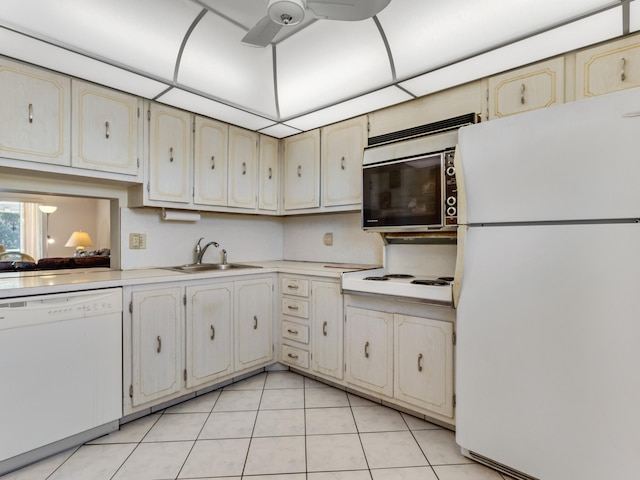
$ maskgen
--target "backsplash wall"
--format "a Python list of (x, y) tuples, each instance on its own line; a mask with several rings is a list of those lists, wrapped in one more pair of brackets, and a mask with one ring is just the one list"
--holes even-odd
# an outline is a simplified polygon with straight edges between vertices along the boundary
[[(283, 251), (285, 260), (368, 264), (382, 264), (383, 258), (383, 243), (381, 237), (377, 234), (364, 232), (361, 228), (359, 212), (292, 216), (286, 217), (284, 223), (284, 232)], [(333, 233), (333, 246), (324, 246), (323, 239), (326, 233)]]

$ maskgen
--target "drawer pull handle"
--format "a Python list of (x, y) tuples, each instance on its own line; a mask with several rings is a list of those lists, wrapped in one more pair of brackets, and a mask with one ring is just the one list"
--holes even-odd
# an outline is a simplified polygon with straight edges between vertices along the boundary
[(242, 175), (246, 175), (247, 171), (246, 162), (243, 162), (242, 165)]
[(253, 315), (254, 323), (253, 329), (256, 330), (258, 327), (258, 320), (257, 316)]
[(294, 335), (298, 335), (300, 333), (297, 330), (287, 329), (287, 332), (290, 334)]
[(161, 337), (159, 336), (157, 336), (157, 353), (160, 353), (162, 348), (162, 344)]
[(28, 115), (29, 123), (33, 123), (33, 105), (31, 102), (28, 106)]
[(423, 368), (422, 364), (423, 356), (422, 354), (419, 354), (418, 357), (417, 365), (419, 373), (420, 372), (422, 372)]
[(210, 328), (210, 339), (213, 340), (215, 339), (215, 329), (213, 325), (211, 325)]
[(174, 160), (174, 148), (172, 147), (171, 146), (169, 150), (170, 156), (170, 162), (173, 162)]
[(273, 168), (269, 167), (268, 172), (268, 179), (271, 180), (272, 178), (272, 169)]
[(341, 169), (344, 170), (345, 170), (345, 158), (343, 155), (341, 158)]
[(302, 176), (302, 169), (301, 165), (298, 165), (297, 172), (297, 176), (300, 177)]
[(291, 290), (298, 290), (299, 288), (299, 286), (297, 285), (287, 285), (287, 288)]
[(369, 343), (368, 340), (365, 344), (364, 348), (364, 352), (365, 358), (369, 358)]
[(105, 138), (108, 139), (110, 138), (110, 126), (108, 121), (106, 121), (105, 124)]
[(626, 59), (623, 57), (621, 60), (621, 80), (623, 83), (626, 79), (626, 74), (625, 70), (626, 64)]
[(300, 307), (292, 305), (288, 305), (287, 308), (290, 310), (294, 311), (298, 311)]
[(327, 321), (324, 321), (323, 324), (322, 331), (324, 336), (327, 336)]
[(214, 170), (215, 168), (215, 156), (211, 156), (211, 169)]
[(521, 87), (521, 91), (520, 98), (521, 104), (525, 105), (525, 88), (526, 90), (525, 84), (522, 84)]
[(298, 355), (295, 355), (291, 353), (288, 353), (287, 356), (292, 359), (297, 360), (299, 359)]

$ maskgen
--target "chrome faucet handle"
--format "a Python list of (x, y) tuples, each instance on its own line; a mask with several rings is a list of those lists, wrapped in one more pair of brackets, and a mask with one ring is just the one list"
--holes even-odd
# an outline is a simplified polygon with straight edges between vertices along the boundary
[(200, 243), (204, 238), (205, 237), (201, 237), (198, 241), (194, 249), (196, 253), (199, 253), (201, 251), (201, 247)]

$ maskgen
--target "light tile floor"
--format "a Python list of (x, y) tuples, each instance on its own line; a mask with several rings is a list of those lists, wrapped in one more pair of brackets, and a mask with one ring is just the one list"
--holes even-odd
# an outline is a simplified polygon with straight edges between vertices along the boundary
[(219, 480), (243, 479), (264, 480), (499, 480), (510, 478), (463, 457), (454, 441), (454, 432), (287, 371), (262, 373), (126, 424), (117, 432), (4, 476), (2, 480), (172, 480), (178, 479)]

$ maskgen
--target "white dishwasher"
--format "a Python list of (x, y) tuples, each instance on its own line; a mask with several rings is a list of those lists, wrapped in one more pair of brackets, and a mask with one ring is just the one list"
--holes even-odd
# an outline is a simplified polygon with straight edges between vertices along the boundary
[(122, 288), (110, 288), (97, 290), (4, 299), (0, 300), (0, 456), (0, 475), (29, 461), (15, 462), (18, 458), (28, 456), (28, 452), (113, 422), (122, 417)]

